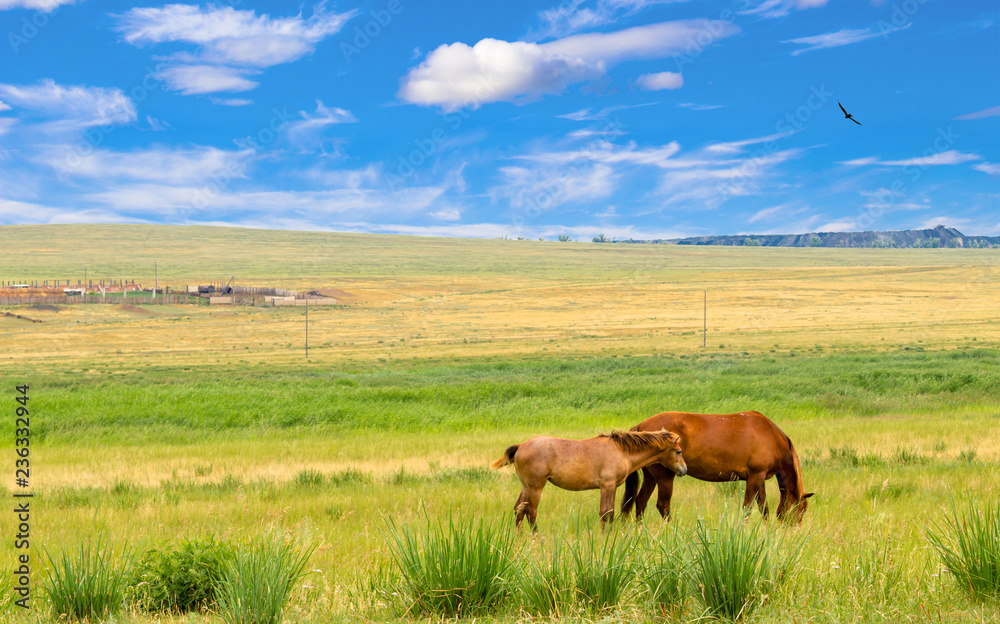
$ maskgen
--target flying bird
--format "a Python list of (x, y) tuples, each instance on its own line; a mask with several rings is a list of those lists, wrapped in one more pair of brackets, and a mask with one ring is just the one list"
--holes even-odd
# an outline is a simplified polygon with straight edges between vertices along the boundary
[(848, 113), (840, 103), (838, 100), (838, 105), (843, 112), (845, 116), (846, 119), (849, 119), (855, 123), (859, 125), (863, 125), (855, 119), (854, 119), (852, 115)]

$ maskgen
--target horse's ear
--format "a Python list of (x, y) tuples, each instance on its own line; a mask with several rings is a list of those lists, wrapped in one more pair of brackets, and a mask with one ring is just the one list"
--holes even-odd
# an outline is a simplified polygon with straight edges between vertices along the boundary
[(815, 493), (813, 492), (809, 492), (802, 496), (802, 498), (803, 500), (811, 497), (815, 495)]

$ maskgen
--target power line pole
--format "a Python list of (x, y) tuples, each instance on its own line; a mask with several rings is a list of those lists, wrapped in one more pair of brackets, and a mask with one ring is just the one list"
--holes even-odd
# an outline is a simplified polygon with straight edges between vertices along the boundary
[(705, 290), (704, 293), (703, 324), (703, 348), (707, 347), (707, 290)]

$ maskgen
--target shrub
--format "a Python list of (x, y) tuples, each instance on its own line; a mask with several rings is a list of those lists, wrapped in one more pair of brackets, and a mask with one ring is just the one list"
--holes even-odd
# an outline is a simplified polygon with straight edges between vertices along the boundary
[(769, 593), (771, 588), (781, 582), (795, 563), (801, 551), (802, 541), (798, 539), (786, 545), (787, 529), (770, 530), (760, 521), (752, 522), (742, 513), (727, 513), (721, 517), (716, 527), (709, 527), (705, 521), (699, 521), (696, 530), (696, 539), (693, 549), (692, 573), (694, 586), (700, 589), (700, 599), (711, 615), (734, 621), (750, 615), (760, 604), (756, 599)]
[(292, 538), (272, 531), (258, 538), (242, 549), (223, 566), (220, 586), (217, 598), (220, 616), (228, 624), (280, 624), (284, 615), (284, 610), (293, 588), (305, 572), (305, 567), (313, 550), (313, 546), (304, 546)]
[(559, 535), (553, 535), (551, 550), (547, 554), (541, 546), (538, 553), (530, 553), (518, 558), (523, 562), (519, 572), (518, 581), (521, 603), (524, 609), (535, 614), (548, 614), (561, 615), (565, 607), (573, 600), (573, 581), (567, 565), (564, 539)]
[(512, 523), (505, 514), (501, 519), (490, 521), (481, 519), (467, 525), (460, 516), (449, 515), (446, 525), (442, 520), (435, 525), (429, 523), (426, 532), (418, 534), (407, 526), (397, 527), (391, 519), (387, 520), (386, 542), (401, 573), (403, 592), (411, 603), (408, 610), (451, 617), (488, 610), (509, 594), (509, 584), (513, 571), (515, 539)]
[(232, 547), (209, 537), (205, 539), (186, 540), (179, 546), (148, 550), (142, 557), (134, 573), (134, 602), (140, 609), (150, 612), (159, 611), (177, 613), (211, 610), (215, 608), (224, 565), (233, 555)]
[(73, 620), (90, 620), (99, 619), (116, 613), (124, 604), (125, 590), (134, 558), (134, 550), (127, 545), (117, 557), (112, 542), (102, 534), (98, 534), (96, 540), (89, 538), (85, 541), (81, 541), (76, 551), (61, 550), (55, 558), (45, 550), (50, 567), (48, 575), (43, 581), (43, 587), (49, 598), (53, 614), (58, 617)]
[(937, 551), (944, 565), (951, 573), (957, 583), (975, 599), (1000, 598), (1000, 503), (986, 504), (982, 509), (970, 502), (964, 511), (959, 511), (952, 504), (952, 517), (946, 517), (942, 523), (935, 522), (933, 528), (926, 531), (927, 538)]
[(658, 538), (652, 538), (656, 542), (647, 545), (642, 571), (642, 576), (652, 603), (664, 615), (675, 621), (679, 621), (688, 595), (688, 586), (686, 578), (686, 571), (690, 565), (686, 551), (678, 542), (677, 530), (664, 529)]
[[(583, 529), (578, 528), (577, 533), (580, 537), (571, 549), (575, 570), (575, 584), (578, 597), (585, 605), (597, 610), (604, 610), (618, 605), (626, 591), (634, 579), (636, 573), (634, 555), (636, 544), (632, 533), (626, 533), (616, 527)], [(599, 533), (601, 537), (595, 537), (595, 531)]]

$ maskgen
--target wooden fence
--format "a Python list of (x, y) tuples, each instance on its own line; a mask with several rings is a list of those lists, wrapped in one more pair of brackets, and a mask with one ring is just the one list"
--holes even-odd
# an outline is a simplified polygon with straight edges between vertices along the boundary
[(106, 297), (94, 296), (85, 297), (58, 295), (46, 297), (30, 296), (21, 297), (7, 296), (0, 296), (0, 305), (54, 304), (115, 304), (119, 305), (125, 303), (133, 305), (170, 304), (200, 304), (207, 305), (208, 301), (185, 295), (171, 294), (158, 295), (154, 298), (150, 296), (129, 296), (123, 299), (120, 295), (111, 295)]

